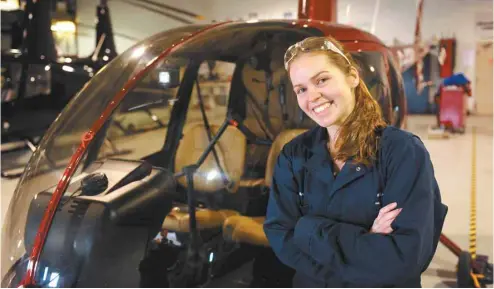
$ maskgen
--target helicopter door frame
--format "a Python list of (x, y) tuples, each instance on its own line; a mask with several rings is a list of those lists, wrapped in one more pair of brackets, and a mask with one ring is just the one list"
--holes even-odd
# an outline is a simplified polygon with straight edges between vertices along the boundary
[[(171, 169), (174, 167), (174, 161), (176, 152), (183, 135), (183, 131), (188, 111), (190, 101), (195, 82), (198, 76), (200, 65), (202, 61), (191, 60), (184, 73), (182, 81), (175, 97), (176, 101), (172, 108), (168, 125), (168, 129), (166, 134), (164, 144), (161, 150), (156, 153), (156, 158), (152, 158), (156, 162), (153, 162), (155, 165)], [(171, 154), (166, 152), (174, 152)]]

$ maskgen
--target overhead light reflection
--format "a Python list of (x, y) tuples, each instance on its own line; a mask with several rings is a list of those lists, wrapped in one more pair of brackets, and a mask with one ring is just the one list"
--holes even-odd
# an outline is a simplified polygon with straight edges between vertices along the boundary
[(146, 49), (145, 45), (140, 47), (135, 49), (133, 53), (132, 52), (132, 57), (137, 58), (138, 58), (143, 55)]
[(48, 267), (45, 267), (43, 278), (43, 281), (46, 281), (47, 276), (48, 272)]
[(215, 170), (210, 171), (207, 175), (207, 180), (211, 181), (212, 180), (214, 179), (219, 175), (217, 171)]
[(54, 272), (50, 274), (50, 281), (48, 285), (48, 287), (50, 287), (54, 288), (58, 286), (59, 277), (59, 273), (55, 272)]
[(62, 68), (62, 70), (69, 72), (74, 72), (74, 68), (70, 66), (66, 65), (63, 65)]
[(71, 21), (58, 21), (51, 25), (51, 30), (55, 32), (64, 32), (75, 33), (76, 29), (75, 23)]
[(20, 9), (19, 1), (17, 0), (4, 0), (0, 1), (0, 10), (7, 11), (17, 10)]

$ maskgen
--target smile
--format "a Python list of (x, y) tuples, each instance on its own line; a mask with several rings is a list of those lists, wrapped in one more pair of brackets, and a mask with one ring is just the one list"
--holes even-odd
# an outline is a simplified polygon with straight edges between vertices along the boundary
[(334, 101), (331, 101), (327, 102), (323, 104), (319, 105), (312, 109), (315, 113), (319, 114), (320, 113), (326, 109), (330, 107), (334, 104)]

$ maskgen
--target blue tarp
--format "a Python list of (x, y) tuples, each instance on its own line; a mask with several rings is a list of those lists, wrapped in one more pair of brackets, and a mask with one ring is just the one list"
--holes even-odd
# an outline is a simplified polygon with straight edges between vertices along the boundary
[(456, 73), (458, 74), (453, 74), (453, 75), (444, 79), (442, 83), (443, 83), (444, 86), (454, 85), (459, 86), (464, 85), (470, 82), (465, 76), (463, 73)]

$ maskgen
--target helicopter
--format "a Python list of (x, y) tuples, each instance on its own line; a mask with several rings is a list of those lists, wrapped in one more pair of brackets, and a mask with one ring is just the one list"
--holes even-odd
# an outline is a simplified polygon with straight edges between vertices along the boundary
[(27, 147), (34, 151), (39, 139), (71, 99), (96, 72), (117, 55), (114, 40), (109, 10), (105, 0), (100, 1), (96, 8), (97, 21), (96, 30), (96, 48), (91, 56), (79, 58), (75, 57), (63, 57), (57, 52), (56, 45), (51, 29), (51, 20), (52, 11), (55, 0), (43, 1), (26, 0), (23, 10), (2, 11), (2, 15), (6, 16), (10, 21), (11, 25), (3, 39), (10, 35), (10, 47), (2, 47), (2, 92), (1, 96), (2, 106), (1, 128), (2, 136), (2, 153), (14, 149)]
[[(44, 1), (22, 0), (23, 4), (7, 10), (2, 10), (2, 98), (2, 142), (1, 149), (2, 153), (14, 152), (9, 157), (15, 162), (3, 162), (2, 177), (11, 179), (20, 177), (26, 163), (24, 159), (35, 150), (41, 138), (51, 124), (70, 100), (97, 71), (102, 68), (117, 55), (114, 36), (133, 41), (139, 41), (134, 37), (113, 31), (108, 0), (99, 0), (96, 9), (97, 22), (95, 26), (85, 23), (73, 21), (64, 21), (52, 23), (52, 15), (63, 14), (64, 20), (68, 15), (74, 18), (77, 10), (75, 0), (50, 0)], [(83, 30), (96, 31), (95, 47), (90, 56), (79, 57), (59, 51), (59, 46), (63, 39), (57, 40), (51, 30), (56, 28), (62, 22), (69, 22)], [(201, 20), (203, 16), (181, 9), (150, 0), (146, 0), (144, 6), (141, 2), (119, 1), (134, 8), (151, 12), (184, 24), (192, 24), (194, 20)], [(59, 2), (63, 2), (65, 8), (63, 13), (53, 11)], [(77, 35), (88, 35), (78, 30)], [(23, 30), (28, 31), (24, 38)], [(28, 19), (26, 15), (33, 15)]]
[(373, 35), (353, 27), (321, 21), (301, 20), (267, 20), (223, 22), (206, 25), (189, 25), (168, 30), (141, 41), (114, 59), (95, 75), (67, 106), (46, 133), (25, 169), (11, 202), (2, 235), (2, 286), (79, 287), (127, 287), (150, 286), (173, 287), (210, 286), (214, 287), (289, 286), (291, 270), (280, 263), (255, 229), (265, 213), (270, 177), (276, 156), (284, 143), (316, 124), (299, 109), (289, 79), (283, 66), (283, 53), (289, 46), (309, 36), (331, 35), (346, 46), (359, 66), (361, 76), (380, 105), (384, 116), (390, 125), (402, 127), (406, 120), (406, 108), (399, 70), (389, 49)]

